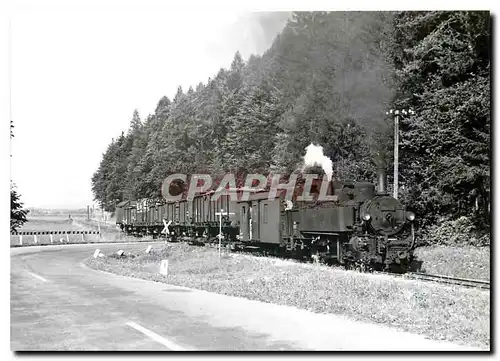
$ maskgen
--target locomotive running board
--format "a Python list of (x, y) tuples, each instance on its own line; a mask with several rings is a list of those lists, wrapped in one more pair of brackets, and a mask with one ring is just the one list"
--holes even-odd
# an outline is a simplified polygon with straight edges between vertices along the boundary
[(330, 235), (337, 236), (340, 234), (338, 233), (326, 232), (310, 231), (301, 231), (301, 233), (311, 234), (326, 235)]

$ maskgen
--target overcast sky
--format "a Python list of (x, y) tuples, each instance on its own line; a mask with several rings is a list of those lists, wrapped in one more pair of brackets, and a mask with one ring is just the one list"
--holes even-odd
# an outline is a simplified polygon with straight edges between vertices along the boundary
[(22, 200), (27, 207), (82, 208), (92, 203), (90, 178), (98, 166), (102, 155), (110, 141), (128, 127), (134, 108), (138, 109), (142, 119), (153, 112), (159, 99), (165, 95), (172, 98), (180, 84), (185, 91), (202, 80), (203, 84), (222, 67), (229, 67), (235, 53), (238, 49), (246, 60), (251, 53), (260, 53), (268, 47), (284, 23), (283, 16), (276, 16), (276, 21), (261, 21), (262, 15), (247, 13), (226, 12), (210, 13), (143, 13), (113, 14), (72, 13), (17, 15), (12, 18), (11, 28), (12, 60), (12, 117), (15, 126), (12, 144), (11, 176), (22, 196)]

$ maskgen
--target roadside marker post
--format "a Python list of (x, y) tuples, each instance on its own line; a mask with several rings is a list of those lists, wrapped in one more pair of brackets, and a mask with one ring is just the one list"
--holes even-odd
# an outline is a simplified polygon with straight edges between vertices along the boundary
[(20, 245), (24, 244), (22, 242), (22, 235), (19, 236)]
[(93, 258), (97, 258), (99, 256), (100, 252), (99, 248), (98, 250), (97, 248), (94, 253)]
[(84, 235), (85, 234), (81, 233), (81, 241), (84, 243), (85, 242)]
[(50, 242), (52, 245), (53, 241), (53, 235), (51, 232), (50, 237)]
[(69, 235), (70, 234), (66, 233), (66, 239), (69, 244)]
[(160, 266), (160, 274), (161, 274), (166, 277), (167, 275), (168, 277), (168, 260), (162, 260)]
[(152, 247), (150, 244), (145, 251), (146, 254), (149, 254), (152, 248)]
[(37, 244), (38, 242), (37, 241), (37, 237), (35, 233), (34, 238), (34, 243)]

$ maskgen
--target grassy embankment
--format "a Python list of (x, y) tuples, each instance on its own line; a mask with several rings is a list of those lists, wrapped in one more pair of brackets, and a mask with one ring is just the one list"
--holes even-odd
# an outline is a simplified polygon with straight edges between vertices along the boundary
[[(157, 247), (149, 254), (143, 253), (120, 258), (115, 255), (97, 259), (90, 258), (85, 261), (93, 268), (123, 275), (199, 289), (266, 302), (298, 307), (320, 313), (342, 314), (357, 320), (380, 323), (403, 330), (426, 335), (430, 338), (483, 347), (488, 347), (490, 334), (489, 324), (490, 312), (489, 292), (455, 286), (444, 286), (382, 275), (363, 274), (320, 265), (306, 264), (285, 260), (224, 252), (220, 260), (216, 249), (208, 247), (194, 247), (183, 244), (169, 244)], [(159, 264), (162, 259), (169, 259), (169, 276), (165, 277), (159, 274)], [(422, 250), (424, 259), (430, 255)]]
[(479, 247), (465, 246), (461, 247), (439, 246), (432, 247), (425, 247), (417, 248), (416, 254), (423, 263), (422, 271), (431, 274), (436, 274), (464, 278), (484, 280), (490, 280), (490, 247)]

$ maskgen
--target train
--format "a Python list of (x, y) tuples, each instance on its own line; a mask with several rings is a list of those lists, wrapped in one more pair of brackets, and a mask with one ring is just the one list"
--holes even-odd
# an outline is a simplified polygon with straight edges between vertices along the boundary
[(191, 200), (168, 201), (151, 199), (135, 200), (124, 200), (117, 205), (115, 210), (117, 226), (125, 233), (137, 236), (151, 235), (155, 238), (164, 237), (170, 241), (183, 241), (201, 243), (219, 242), (223, 245), (235, 249), (260, 249), (269, 253), (310, 260), (318, 260), (330, 264), (339, 264), (346, 267), (403, 273), (408, 270), (414, 257), (415, 241), (414, 221), (416, 215), (407, 209), (401, 202), (388, 193), (385, 169), (377, 169), (377, 183), (367, 182), (329, 182), (327, 192), (331, 200), (317, 201), (317, 189), (311, 193), (315, 195), (312, 200), (303, 200), (295, 196), (290, 200), (286, 198), (286, 191), (279, 190), (270, 198), (270, 190), (254, 190), (243, 197), (244, 189), (230, 189), (224, 194), (217, 194), (213, 190), (198, 194)]

